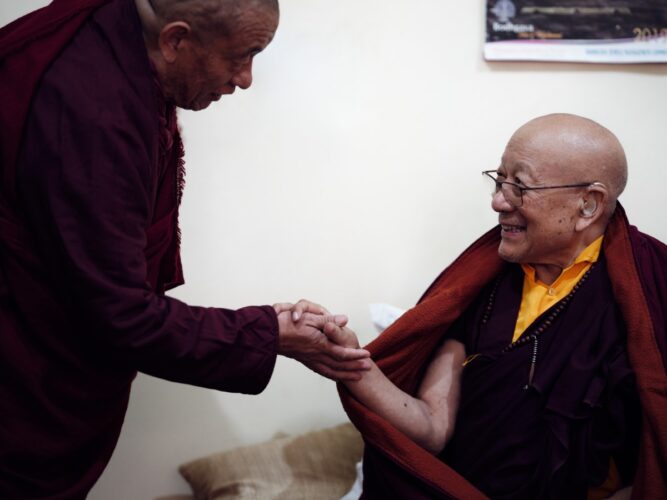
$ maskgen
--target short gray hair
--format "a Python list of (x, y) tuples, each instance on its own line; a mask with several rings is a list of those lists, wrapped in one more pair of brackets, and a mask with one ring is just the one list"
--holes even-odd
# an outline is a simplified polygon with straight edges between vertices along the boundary
[(227, 37), (233, 34), (236, 22), (240, 14), (249, 9), (264, 9), (279, 12), (278, 0), (148, 0), (157, 19), (158, 32), (166, 23), (177, 21), (185, 21), (192, 27), (193, 35), (199, 39), (220, 36)]

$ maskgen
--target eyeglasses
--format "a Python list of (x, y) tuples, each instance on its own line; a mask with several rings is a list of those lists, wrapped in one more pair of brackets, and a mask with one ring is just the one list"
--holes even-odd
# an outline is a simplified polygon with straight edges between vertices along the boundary
[(494, 182), (492, 194), (495, 194), (502, 190), (504, 198), (508, 203), (517, 208), (523, 206), (523, 191), (567, 188), (586, 187), (596, 183), (592, 182), (552, 186), (526, 187), (507, 181), (498, 181), (498, 175), (499, 175), (497, 170), (482, 171), (482, 175)]

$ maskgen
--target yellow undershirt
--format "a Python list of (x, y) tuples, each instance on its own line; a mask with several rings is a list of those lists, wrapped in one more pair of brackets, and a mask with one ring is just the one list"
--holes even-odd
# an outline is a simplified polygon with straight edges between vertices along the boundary
[(525, 264), (520, 265), (524, 271), (524, 278), (521, 304), (512, 341), (516, 341), (535, 320), (549, 308), (567, 296), (585, 273), (598, 260), (603, 238), (600, 236), (582, 251), (571, 266), (563, 270), (560, 276), (550, 286), (536, 279), (535, 270), (532, 266)]

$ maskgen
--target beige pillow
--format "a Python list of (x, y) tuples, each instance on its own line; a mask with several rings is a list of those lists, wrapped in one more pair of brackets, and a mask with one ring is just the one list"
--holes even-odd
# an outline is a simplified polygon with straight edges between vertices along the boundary
[(348, 491), (356, 476), (355, 463), (361, 459), (363, 444), (360, 435), (352, 425), (348, 423), (339, 426), (292, 437), (283, 437), (255, 445), (219, 453), (181, 465), (178, 470), (189, 483), (197, 500), (220, 499), (329, 500), (338, 499)]

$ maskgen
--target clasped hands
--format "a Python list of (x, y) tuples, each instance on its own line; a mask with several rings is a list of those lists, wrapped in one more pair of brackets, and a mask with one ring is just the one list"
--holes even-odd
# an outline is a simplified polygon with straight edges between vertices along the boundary
[(273, 306), (278, 316), (279, 330), (279, 354), (295, 359), (319, 374), (336, 381), (347, 382), (360, 380), (364, 372), (371, 368), (370, 353), (360, 347), (355, 333), (346, 326), (348, 319), (343, 315), (333, 315), (322, 306), (306, 300), (300, 300), (296, 304), (280, 303)]

